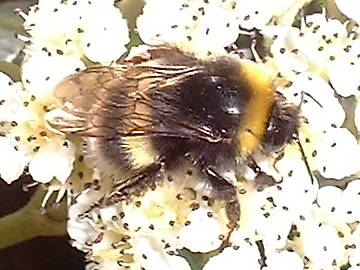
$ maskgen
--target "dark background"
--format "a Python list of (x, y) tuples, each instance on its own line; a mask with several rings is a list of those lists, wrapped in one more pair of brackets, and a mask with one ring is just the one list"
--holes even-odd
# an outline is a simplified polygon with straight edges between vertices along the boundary
[[(69, 270), (76, 270), (84, 269), (85, 265), (83, 261), (83, 254), (70, 246), (68, 237), (42, 237), (27, 241), (6, 249), (0, 250), (0, 270)], [(22, 188), (24, 180), (17, 181), (10, 185), (8, 185), (0, 178), (0, 217), (13, 212), (22, 207), (28, 200), (33, 192), (24, 192)]]

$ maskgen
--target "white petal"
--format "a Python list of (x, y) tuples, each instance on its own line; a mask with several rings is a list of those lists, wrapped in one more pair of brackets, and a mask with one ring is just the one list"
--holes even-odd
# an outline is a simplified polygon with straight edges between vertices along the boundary
[(22, 83), (18, 82), (14, 83), (5, 73), (0, 72), (0, 121), (5, 121), (10, 122), (12, 121), (21, 122), (29, 120), (31, 118), (31, 114), (26, 108), (23, 104), (23, 101), (21, 97), (21, 92), (23, 91), (23, 87)]
[[(313, 176), (314, 183), (313, 183), (302, 156), (298, 145), (292, 144), (286, 147), (285, 149), (283, 158), (278, 161), (275, 166), (283, 177), (283, 181), (281, 184), (281, 190), (275, 194), (274, 199), (278, 206), (285, 206), (291, 209), (292, 211), (297, 210), (303, 210), (308, 208), (313, 202), (315, 200), (318, 189), (316, 178)], [(313, 170), (315, 169), (311, 168), (309, 169)]]
[(304, 264), (300, 256), (295, 252), (290, 252), (286, 250), (285, 250), (278, 253), (277, 252), (271, 253), (266, 253), (266, 267), (261, 269), (268, 270), (289, 270), (287, 269), (296, 270), (303, 270), (304, 268)]
[(25, 167), (29, 163), (30, 158), (27, 152), (17, 145), (16, 140), (5, 137), (0, 137), (0, 175), (3, 180), (9, 184), (14, 181), (18, 179), (22, 174)]
[(342, 191), (340, 188), (333, 186), (326, 186), (319, 189), (317, 198), (317, 202), (319, 206), (325, 209), (331, 210), (340, 200), (342, 195)]
[(335, 0), (335, 2), (337, 6), (343, 14), (344, 14), (350, 18), (354, 19), (357, 23), (360, 23), (360, 14), (358, 11), (358, 7), (357, 9), (359, 2), (356, 0)]
[(311, 0), (278, 0), (276, 1), (271, 1), (273, 13), (273, 15), (277, 17), (280, 25), (290, 25), (294, 23), (295, 17), (299, 12), (307, 3), (311, 2)]
[(360, 180), (352, 180), (346, 187), (342, 194), (342, 199), (341, 203), (342, 207), (343, 215), (344, 216), (343, 221), (348, 223), (359, 222), (360, 220), (360, 209), (356, 206), (360, 204)]
[(258, 224), (257, 231), (262, 238), (265, 249), (269, 251), (284, 248), (286, 244), (288, 235), (290, 231), (293, 220), (293, 215), (287, 211), (282, 210), (284, 209), (275, 208), (274, 210), (269, 212), (270, 216), (264, 217), (262, 222)]
[(192, 35), (194, 44), (197, 48), (201, 48), (201, 46), (219, 48), (227, 46), (234, 42), (237, 38), (238, 34), (238, 24), (233, 15), (228, 11), (218, 6), (214, 5), (210, 5), (205, 9), (206, 15), (201, 17), (193, 34)]
[(294, 50), (298, 49), (299, 42), (302, 42), (299, 29), (294, 27), (274, 26), (268, 26), (263, 29), (262, 32), (264, 35), (275, 40), (271, 46), (271, 52), (273, 56), (270, 60), (275, 66), (276, 70), (282, 74), (285, 78), (292, 79), (297, 73), (307, 71), (310, 65), (309, 60), (300, 53), (294, 53)]
[(354, 119), (356, 127), (359, 133), (360, 131), (360, 102), (357, 102), (355, 110), (355, 115)]
[(12, 85), (13, 83), (12, 79), (6, 74), (5, 73), (0, 71), (0, 86), (3, 88), (1, 89), (5, 88), (5, 89)]
[[(88, 270), (100, 270), (98, 269), (105, 270), (122, 270), (127, 269), (122, 266), (120, 266), (116, 260), (109, 260), (111, 261), (98, 262), (94, 263), (96, 262), (89, 263), (87, 264), (85, 269)], [(130, 269), (137, 270), (141, 270), (138, 268), (134, 268), (136, 267)]]
[(303, 249), (304, 253), (309, 259), (316, 267), (316, 269), (330, 269), (334, 262), (337, 263), (341, 262), (343, 258), (345, 252), (343, 243), (341, 241), (335, 228), (327, 225), (318, 226), (316, 224), (307, 227), (304, 231), (300, 228), (303, 241)]
[(41, 9), (52, 10), (58, 6), (62, 1), (60, 0), (39, 0), (38, 5), (39, 8)]
[(360, 165), (358, 161), (360, 160), (360, 148), (353, 134), (348, 130), (344, 128), (331, 128), (326, 130), (324, 136), (315, 144), (316, 150), (316, 155), (313, 153), (309, 158), (317, 165), (315, 165), (323, 176), (327, 178), (331, 178), (340, 179), (357, 173), (360, 169)]
[(359, 76), (360, 72), (360, 64), (352, 64), (346, 59), (340, 59), (331, 62), (328, 67), (328, 75), (331, 83), (334, 88), (339, 95), (346, 97), (353, 95), (359, 95), (360, 91), (360, 80)]
[(237, 8), (238, 6), (238, 15), (241, 28), (251, 29), (250, 30), (255, 28), (258, 29), (262, 29), (270, 20), (272, 16), (273, 9), (272, 8), (272, 2), (268, 1), (257, 0), (247, 1), (238, 3)]
[[(94, 222), (87, 218), (79, 217), (93, 205), (93, 203), (98, 201), (102, 195), (102, 191), (91, 189), (85, 189), (82, 193), (78, 194), (73, 198), (69, 200), (68, 216), (69, 218), (67, 225), (67, 231), (70, 237), (75, 243), (71, 244), (81, 250), (85, 248), (91, 248), (88, 246), (86, 246), (86, 243), (90, 243), (96, 238), (99, 233), (99, 229), (94, 226)], [(72, 193), (68, 191), (68, 195)]]
[(209, 259), (208, 263), (204, 266), (203, 270), (217, 270), (221, 269), (232, 270), (238, 270), (240, 265), (242, 269), (251, 270), (259, 270), (260, 266), (259, 262), (260, 256), (256, 246), (253, 246), (246, 242), (242, 242), (237, 251), (231, 247), (225, 248), (222, 252), (215, 256)]
[(166, 253), (163, 249), (163, 243), (158, 239), (150, 237), (140, 237), (136, 239), (136, 243), (134, 247), (135, 251), (134, 257), (134, 261), (139, 262), (145, 269), (150, 270), (166, 269), (183, 270), (192, 270), (188, 264), (185, 259), (178, 256), (172, 256)]
[(241, 216), (239, 224), (239, 228), (231, 234), (230, 241), (235, 245), (241, 244), (245, 238), (254, 239), (258, 237), (257, 229), (259, 228), (261, 224), (264, 224), (264, 217), (268, 216), (268, 212), (272, 208), (272, 204), (266, 199), (272, 197), (276, 189), (275, 185), (274, 187), (265, 188), (263, 191), (259, 192), (252, 188), (248, 188), (248, 192), (242, 195), (239, 199), (241, 207)]
[(322, 79), (321, 77), (310, 72), (304, 72), (296, 76), (289, 88), (280, 89), (281, 93), (284, 94), (288, 101), (292, 102), (299, 105), (304, 91), (305, 94), (303, 102), (301, 105), (301, 114), (306, 117), (306, 119), (312, 129), (319, 130), (321, 131), (332, 126), (340, 127), (343, 123), (345, 119), (345, 113), (337, 98), (334, 96), (334, 92), (327, 82)]
[[(121, 57), (127, 50), (125, 46), (130, 40), (126, 21), (122, 16), (119, 10), (112, 6), (101, 5), (97, 4), (92, 7), (86, 15), (83, 22), (84, 33), (81, 37), (81, 43), (84, 53), (91, 61), (103, 63), (110, 63), (111, 61), (115, 61)], [(95, 19), (102, 14), (103, 15), (101, 20)]]
[(359, 268), (360, 264), (360, 226), (358, 225), (357, 225), (351, 236), (351, 238), (349, 242), (350, 250), (349, 248), (349, 253), (350, 257), (349, 258), (349, 262), (352, 267), (356, 269)]
[(74, 240), (73, 246), (75, 246), (80, 249), (88, 242), (90, 242), (94, 239), (95, 239), (97, 233), (93, 226), (92, 226), (85, 220), (81, 220), (83, 221), (73, 219), (69, 219), (67, 223), (67, 232), (69, 236), (72, 240)]
[(68, 141), (53, 141), (41, 146), (37, 153), (35, 153), (29, 165), (29, 171), (35, 181), (46, 183), (50, 182), (55, 176), (60, 182), (64, 183), (70, 175), (73, 168), (73, 163), (75, 159), (75, 145)]
[(74, 73), (79, 69), (84, 69), (85, 65), (77, 58), (57, 55), (50, 56), (43, 52), (38, 52), (26, 59), (22, 66), (22, 78), (25, 88), (32, 94), (41, 100), (47, 102), (54, 101), (53, 94), (53, 88), (64, 78), (68, 75)]
[(60, 50), (66, 54), (70, 53), (78, 55), (77, 48), (70, 45), (74, 45), (72, 41), (76, 41), (78, 34), (79, 22), (79, 18), (81, 15), (76, 7), (72, 5), (66, 5), (65, 3), (61, 3), (52, 0), (49, 4), (42, 1), (40, 5), (31, 6), (24, 23), (24, 27), (31, 36), (31, 43), (30, 47), (31, 49), (35, 48), (40, 51), (44, 48), (46, 52), (57, 53), (56, 50)]
[[(191, 223), (187, 226), (185, 226), (179, 231), (178, 235), (181, 245), (193, 252), (208, 252), (214, 250), (219, 247), (223, 242), (219, 239), (220, 235), (225, 235), (226, 229), (222, 221), (217, 219), (213, 216), (209, 217), (208, 214), (209, 209), (199, 208), (198, 210), (190, 212), (187, 219)], [(206, 230), (203, 228), (206, 223)]]
[[(330, 224), (338, 224), (344, 221), (342, 195), (342, 189), (332, 186), (327, 186), (320, 188), (317, 197), (317, 203), (320, 208), (318, 209), (324, 217), (323, 216), (324, 221), (328, 222)], [(320, 212), (319, 215), (320, 218)]]
[[(188, 24), (189, 19), (187, 19), (184, 15), (186, 11), (182, 12), (178, 12), (182, 3), (177, 2), (152, 0), (154, 1), (147, 1), (144, 7), (142, 15), (138, 17), (137, 22), (137, 26), (141, 39), (147, 44), (155, 45), (166, 41), (170, 43), (175, 43), (181, 42), (186, 34), (184, 26)], [(163, 11), (159, 17), (159, 11)], [(172, 32), (171, 29), (175, 29)]]
[(229, 1), (210, 1), (206, 3), (202, 1), (165, 1), (154, 0), (147, 1), (143, 10), (143, 14), (137, 19), (137, 27), (141, 38), (145, 43), (154, 45), (164, 43), (173, 44), (185, 50), (193, 53), (206, 55), (208, 51), (218, 53), (223, 51), (223, 47), (227, 46), (234, 42), (238, 35), (238, 29), (237, 14), (232, 7), (233, 3)]

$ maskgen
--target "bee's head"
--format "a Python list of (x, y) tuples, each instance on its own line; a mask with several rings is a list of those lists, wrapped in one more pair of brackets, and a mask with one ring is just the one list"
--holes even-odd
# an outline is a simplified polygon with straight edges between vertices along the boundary
[(281, 94), (277, 93), (278, 97), (271, 111), (264, 136), (262, 142), (262, 148), (265, 153), (272, 153), (281, 151), (287, 144), (293, 141), (297, 137), (299, 125), (299, 115), (300, 107), (293, 104), (288, 103), (285, 99)]

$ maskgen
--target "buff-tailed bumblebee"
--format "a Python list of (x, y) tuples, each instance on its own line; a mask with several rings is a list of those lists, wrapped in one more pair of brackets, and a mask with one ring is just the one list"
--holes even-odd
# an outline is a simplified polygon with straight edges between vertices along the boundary
[[(65, 133), (73, 133), (84, 137), (86, 156), (91, 159), (95, 168), (99, 169), (101, 173), (114, 176), (113, 191), (105, 196), (105, 204), (117, 202), (128, 198), (156, 178), (159, 173), (189, 161), (197, 168), (212, 187), (215, 197), (225, 201), (229, 225), (235, 227), (240, 217), (240, 207), (234, 185), (226, 178), (225, 172), (229, 170), (237, 171), (237, 167), (247, 164), (260, 174), (261, 172), (254, 162), (252, 156), (256, 150), (267, 154), (279, 152), (287, 144), (293, 140), (298, 131), (299, 121), (299, 106), (287, 102), (285, 98), (273, 88), (273, 79), (262, 65), (230, 55), (207, 60), (201, 60), (174, 47), (149, 47), (146, 54), (129, 59), (114, 67), (92, 67), (79, 73), (68, 77), (55, 88), (55, 95), (63, 104), (64, 115), (53, 118), (48, 122), (52, 127)], [(121, 172), (127, 172), (128, 177), (123, 177)]]

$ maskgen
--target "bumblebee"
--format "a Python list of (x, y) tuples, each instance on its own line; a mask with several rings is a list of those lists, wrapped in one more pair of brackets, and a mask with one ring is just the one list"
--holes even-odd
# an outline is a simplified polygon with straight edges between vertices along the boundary
[(214, 198), (224, 200), (230, 227), (235, 227), (240, 217), (240, 207), (234, 186), (226, 177), (225, 173), (230, 170), (237, 171), (238, 166), (249, 165), (256, 173), (262, 174), (253, 159), (254, 152), (260, 151), (266, 154), (278, 153), (284, 146), (292, 141), (297, 133), (299, 124), (299, 107), (287, 102), (283, 96), (274, 89), (272, 77), (262, 65), (230, 55), (207, 60), (201, 60), (174, 47), (160, 46), (149, 48), (145, 54), (131, 58), (113, 67), (92, 67), (79, 73), (68, 77), (55, 88), (55, 96), (62, 102), (64, 114), (53, 118), (49, 122), (50, 126), (67, 134), (76, 134), (84, 138), (86, 155), (101, 173), (112, 176), (114, 180), (112, 191), (103, 198), (106, 204), (115, 203), (128, 198), (156, 180), (158, 174), (189, 162), (199, 170), (214, 191)]

